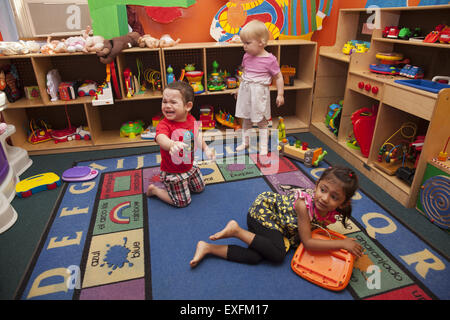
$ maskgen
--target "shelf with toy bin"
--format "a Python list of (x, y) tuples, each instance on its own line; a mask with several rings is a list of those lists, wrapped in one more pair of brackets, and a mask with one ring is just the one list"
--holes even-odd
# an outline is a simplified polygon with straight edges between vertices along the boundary
[[(402, 44), (410, 46), (426, 47), (450, 49), (448, 43), (440, 43), (438, 38), (436, 42), (423, 42), (424, 38), (433, 31), (435, 30), (438, 24), (450, 24), (449, 18), (450, 14), (450, 5), (436, 5), (434, 6), (426, 6), (402, 8), (399, 10), (389, 9), (381, 9), (382, 20), (381, 23), (381, 28), (374, 33), (372, 38), (374, 42), (381, 42)], [(398, 31), (405, 28), (410, 29), (406, 36), (402, 36), (402, 34), (395, 35), (395, 33), (389, 37), (383, 35), (384, 28), (396, 27)], [(418, 35), (412, 39), (408, 34), (412, 34), (417, 28), (419, 28), (419, 35)]]
[[(418, 169), (422, 170), (423, 164), (422, 158), (426, 158), (427, 155), (423, 153), (424, 147), (429, 141), (427, 134), (429, 131), (429, 121), (415, 116), (382, 103), (379, 111), (379, 115), (374, 135), (370, 157), (370, 167), (396, 188), (396, 197), (403, 198), (405, 202), (411, 197), (412, 189), (417, 185), (421, 178), (417, 174)], [(388, 186), (388, 191), (393, 188)]]
[[(56, 153), (69, 152), (75, 149), (87, 149), (93, 147), (92, 134), (89, 138), (77, 139), (75, 136), (78, 127), (82, 126), (84, 127), (88, 126), (88, 121), (84, 104), (73, 104), (67, 106), (67, 115), (64, 107), (44, 106), (32, 108), (23, 108), (9, 109), (4, 114), (6, 121), (15, 125), (17, 129), (16, 134), (11, 137), (12, 145), (20, 147), (26, 150), (31, 154), (38, 154), (51, 152)], [(60, 131), (67, 131), (69, 127), (73, 129), (66, 140), (62, 135), (59, 140), (52, 138), (51, 133)]]
[[(350, 89), (345, 92), (343, 108), (341, 110), (341, 117), (339, 122), (338, 137), (338, 144), (344, 148), (350, 155), (355, 157), (364, 163), (367, 163), (368, 156), (375, 124), (378, 108), (380, 101), (370, 96), (363, 95), (356, 91)], [(349, 145), (350, 137), (355, 138), (359, 146), (357, 149), (353, 145)], [(351, 82), (350, 75), (347, 83)]]
[(123, 99), (131, 99), (136, 100), (162, 98), (162, 85), (161, 62), (161, 51), (157, 48), (153, 49), (147, 48), (133, 48), (125, 50), (126, 54), (120, 54), (117, 58), (117, 65), (120, 76), (121, 92)]
[[(228, 94), (237, 90), (240, 79), (239, 78), (241, 72), (240, 67), (244, 53), (243, 46), (242, 44), (233, 44), (232, 46), (224, 45), (219, 45), (205, 48), (205, 81), (208, 94)], [(268, 51), (274, 50), (273, 47), (266, 47)]]
[[(329, 107), (334, 104), (337, 104), (341, 101), (343, 101), (348, 71), (348, 62), (322, 55), (322, 50), (329, 47), (321, 47), (320, 50), (316, 75), (316, 83), (314, 91), (313, 106), (314, 111), (311, 115), (311, 126), (312, 130), (318, 130), (337, 143), (337, 135), (330, 130), (325, 122), (326, 117), (329, 112)], [(337, 132), (339, 132), (339, 127), (337, 127)]]
[[(32, 59), (28, 56), (0, 56), (0, 82), (8, 77), (10, 79), (16, 79), (14, 75), (18, 75), (19, 86), (17, 98), (14, 98), (14, 101), (8, 101), (8, 108), (22, 108), (35, 107), (43, 105), (43, 101), (41, 95), (37, 82), (36, 76), (33, 67)], [(30, 94), (26, 94), (27, 90)], [(6, 89), (0, 89), (1, 91)]]
[[(343, 51), (344, 46), (350, 41), (365, 43), (370, 43), (370, 37), (363, 25), (368, 21), (372, 14), (365, 9), (340, 9), (339, 14), (335, 44), (331, 46), (321, 46), (319, 50), (316, 73), (312, 112), (311, 117), (311, 131), (319, 135), (323, 135), (335, 143), (346, 144), (347, 135), (339, 140), (324, 121), (330, 110), (329, 107), (334, 104), (337, 104), (344, 99), (347, 80), (349, 73), (349, 65), (352, 57), (367, 54), (357, 52), (345, 54)], [(355, 111), (354, 106), (348, 115)], [(341, 132), (338, 126), (336, 132)]]
[(148, 145), (155, 145), (154, 141), (142, 139), (139, 134), (125, 136), (121, 136), (120, 131), (123, 125), (129, 122), (134, 122), (140, 120), (144, 122), (143, 129), (152, 124), (152, 118), (161, 112), (161, 101), (158, 99), (147, 99), (139, 100), (123, 99), (121, 100), (115, 100), (114, 104), (100, 108), (89, 104), (86, 105), (87, 114), (90, 121), (89, 127), (95, 139), (94, 143), (96, 148), (102, 149), (124, 147), (134, 147)]
[[(72, 82), (79, 81), (79, 84), (86, 80), (90, 80), (100, 84), (104, 80), (105, 70), (105, 65), (100, 63), (96, 55), (90, 54), (83, 55), (81, 54), (60, 54), (56, 55), (42, 55), (32, 58), (33, 65), (35, 72), (42, 99), (45, 105), (59, 105), (83, 103), (87, 103), (93, 100), (91, 96), (78, 97), (77, 95), (68, 100), (62, 98), (55, 98), (55, 93), (49, 89), (50, 83), (56, 84), (55, 77), (48, 77), (51, 70), (57, 70), (61, 82)], [(74, 90), (77, 91), (78, 87), (74, 87)], [(56, 88), (58, 91), (59, 84)]]
[(171, 82), (180, 80), (187, 81), (184, 75), (186, 71), (185, 69), (187, 65), (194, 66), (196, 71), (205, 71), (204, 60), (204, 49), (200, 48), (195, 45), (189, 48), (177, 45), (178, 46), (163, 48), (161, 50), (162, 81), (164, 87)]

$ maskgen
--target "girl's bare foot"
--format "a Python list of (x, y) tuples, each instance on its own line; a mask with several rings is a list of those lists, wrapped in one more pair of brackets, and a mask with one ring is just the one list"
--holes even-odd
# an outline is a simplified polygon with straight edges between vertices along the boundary
[(224, 229), (210, 236), (210, 240), (216, 240), (226, 238), (234, 237), (236, 233), (240, 228), (240, 227), (236, 221), (234, 220), (230, 220), (227, 224)]
[(209, 244), (203, 241), (199, 241), (197, 244), (196, 251), (193, 258), (190, 262), (190, 264), (191, 268), (192, 268), (196, 267), (201, 260), (205, 257), (205, 255), (209, 253), (208, 247), (209, 249)]
[(151, 184), (148, 187), (148, 188), (146, 192), (147, 197), (151, 197), (151, 196), (155, 195), (155, 191), (157, 188), (155, 185)]

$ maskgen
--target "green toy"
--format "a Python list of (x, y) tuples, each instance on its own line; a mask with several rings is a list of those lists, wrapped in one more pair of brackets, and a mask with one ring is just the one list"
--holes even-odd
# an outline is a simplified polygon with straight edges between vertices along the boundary
[(123, 124), (120, 129), (120, 137), (127, 137), (132, 138), (130, 139), (136, 138), (137, 135), (141, 134), (144, 130), (144, 122), (140, 120), (136, 120), (138, 121), (130, 121), (126, 123)]
[(219, 66), (218, 62), (217, 61), (213, 61), (212, 65), (213, 69), (212, 73), (210, 74), (208, 78), (207, 85), (209, 91), (220, 91), (225, 89), (226, 85), (224, 81), (223, 73), (217, 71)]

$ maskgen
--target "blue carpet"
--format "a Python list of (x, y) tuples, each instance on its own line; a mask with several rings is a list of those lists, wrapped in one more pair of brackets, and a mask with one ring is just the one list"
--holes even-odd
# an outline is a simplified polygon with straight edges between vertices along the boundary
[[(355, 267), (348, 287), (340, 292), (329, 291), (300, 278), (291, 269), (290, 264), (294, 251), (290, 251), (281, 266), (265, 262), (255, 266), (243, 265), (208, 256), (194, 270), (188, 266), (199, 240), (208, 241), (210, 235), (222, 229), (231, 218), (246, 227), (246, 212), (258, 193), (269, 190), (279, 190), (279, 183), (310, 185), (329, 164), (323, 162), (318, 168), (308, 168), (296, 161), (280, 159), (280, 174), (266, 175), (247, 156), (239, 155), (239, 159), (246, 159), (247, 165), (230, 166), (218, 159), (217, 167), (203, 167), (202, 171), (209, 182), (204, 192), (193, 195), (192, 203), (184, 209), (174, 208), (154, 198), (147, 198), (143, 193), (158, 169), (159, 156), (154, 153), (117, 158), (83, 161), (78, 165), (88, 165), (100, 171), (101, 175), (92, 181), (64, 184), (51, 219), (17, 294), (16, 299), (135, 299), (238, 300), (261, 299), (267, 300), (318, 299), (449, 299), (450, 278), (447, 271), (449, 261), (414, 234), (361, 190), (353, 198), (353, 221), (348, 229), (336, 230), (356, 239), (365, 247), (368, 261), (380, 268), (381, 284), (380, 288), (369, 288), (366, 279), (371, 276), (361, 266)], [(111, 221), (117, 204), (128, 204), (118, 217), (129, 222), (119, 226)], [(236, 156), (230, 147), (216, 152), (228, 159)], [(224, 239), (216, 242), (241, 244), (238, 240)], [(212, 173), (220, 173), (212, 179)]]

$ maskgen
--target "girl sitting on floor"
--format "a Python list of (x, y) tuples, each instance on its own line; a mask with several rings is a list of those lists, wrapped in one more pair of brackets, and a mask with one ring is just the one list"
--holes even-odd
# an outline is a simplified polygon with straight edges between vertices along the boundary
[(326, 169), (316, 183), (315, 189), (309, 192), (295, 190), (287, 196), (272, 192), (264, 192), (257, 197), (248, 211), (247, 218), (248, 230), (241, 228), (235, 220), (229, 221), (224, 229), (208, 237), (213, 241), (233, 237), (241, 240), (249, 246), (247, 248), (236, 245), (220, 245), (199, 241), (193, 258), (190, 262), (190, 267), (195, 267), (206, 255), (211, 254), (232, 261), (250, 264), (256, 264), (265, 259), (277, 263), (281, 263), (290, 247), (297, 247), (301, 240), (306, 250), (317, 251), (324, 251), (345, 249), (357, 257), (362, 256), (362, 246), (354, 239), (350, 238), (330, 241), (311, 238), (311, 232), (316, 226), (325, 227), (329, 224), (336, 222), (335, 215), (341, 215), (343, 226), (351, 214), (351, 199), (358, 187), (358, 178), (352, 170), (344, 167), (335, 166)]

